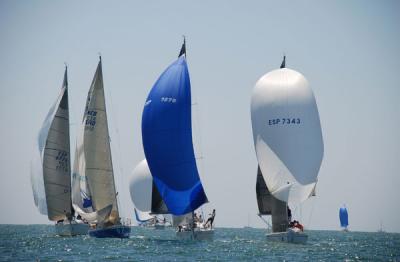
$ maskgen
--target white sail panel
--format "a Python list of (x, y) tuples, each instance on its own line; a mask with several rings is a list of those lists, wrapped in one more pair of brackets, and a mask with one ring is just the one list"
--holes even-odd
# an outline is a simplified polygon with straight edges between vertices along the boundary
[(41, 154), (38, 149), (39, 149), (38, 144), (35, 148), (34, 152), (34, 156), (31, 162), (31, 184), (34, 198), (34, 202), (40, 213), (44, 215), (47, 215), (47, 208), (45, 192), (43, 178), (43, 172), (42, 165)]
[(86, 177), (89, 190), (91, 194), (93, 207), (94, 210), (100, 210), (111, 204), (113, 205), (112, 211), (109, 220), (112, 224), (119, 222), (119, 217), (114, 179), (110, 144), (103, 84), (101, 61), (100, 60), (88, 94), (86, 109), (84, 113), (83, 124), (84, 125), (83, 140), (84, 156), (80, 156), (79, 165), (84, 165), (84, 176)]
[(155, 218), (155, 216), (151, 215), (150, 216), (150, 212), (143, 212), (137, 209), (135, 209), (136, 215), (137, 217), (136, 218), (138, 222), (142, 222), (150, 220)]
[(112, 210), (112, 205), (109, 205), (104, 208), (97, 211), (91, 212), (87, 212), (83, 210), (77, 205), (73, 204), (73, 207), (74, 209), (86, 222), (91, 223), (101, 223), (107, 220)]
[(260, 78), (253, 91), (251, 103), (251, 112), (254, 142), (258, 161), (264, 178), (270, 192), (277, 198), (290, 204), (296, 204), (306, 199), (311, 195), (317, 181), (317, 177), (323, 156), (323, 142), (317, 105), (312, 91), (303, 75), (291, 69), (284, 68), (272, 71)]
[(153, 180), (147, 163), (146, 158), (137, 165), (133, 171), (132, 175), (130, 179), (129, 187), (130, 191), (131, 199), (137, 209), (143, 212), (147, 212), (151, 211), (151, 205)]
[(73, 168), (72, 181), (72, 203), (87, 212), (93, 212), (91, 201), (92, 198), (89, 189), (87, 181), (86, 172), (86, 164), (85, 157), (83, 140), (84, 132), (84, 127), (83, 124), (77, 134), (76, 146), (74, 164)]

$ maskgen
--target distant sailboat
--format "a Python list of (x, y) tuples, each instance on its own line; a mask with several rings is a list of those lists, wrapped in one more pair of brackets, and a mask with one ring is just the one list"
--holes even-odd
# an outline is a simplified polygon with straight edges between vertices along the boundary
[(208, 201), (199, 177), (193, 148), (191, 118), (191, 95), (189, 74), (186, 61), (186, 46), (184, 41), (177, 60), (170, 65), (161, 75), (152, 88), (146, 100), (142, 117), (142, 136), (145, 155), (153, 178), (153, 182), (166, 206), (167, 212), (173, 215), (173, 224), (178, 227), (177, 235), (178, 239), (212, 239), (214, 231), (210, 228), (206, 228), (194, 221), (194, 211)]
[(36, 157), (32, 162), (31, 171), (31, 181), (35, 203), (41, 213), (48, 216), (49, 220), (57, 222), (55, 228), (58, 235), (68, 236), (86, 234), (88, 230), (88, 225), (79, 220), (75, 219), (71, 201), (71, 184), (70, 161), (70, 147), (68, 93), (67, 68), (66, 66), (61, 91), (55, 103), (51, 108), (47, 116), (39, 133), (38, 140), (38, 149)]
[(139, 224), (143, 224), (144, 220), (141, 216), (145, 218), (147, 227), (153, 227), (157, 229), (163, 229), (167, 226), (167, 222), (165, 217), (160, 218), (155, 215), (167, 214), (168, 211), (157, 189), (154, 184), (146, 159), (144, 159), (137, 165), (133, 171), (130, 181), (130, 189), (131, 199), (135, 206), (135, 217)]
[(349, 226), (348, 219), (348, 215), (347, 208), (344, 206), (340, 208), (339, 213), (340, 224), (343, 230), (347, 232), (348, 230), (348, 224)]
[(78, 213), (90, 223), (92, 228), (89, 231), (89, 235), (93, 237), (108, 237), (125, 238), (129, 237), (130, 231), (130, 226), (123, 224), (119, 214), (112, 161), (104, 92), (101, 56), (89, 91), (80, 132), (78, 136), (75, 158), (73, 180), (73, 203)]
[(384, 230), (382, 220), (380, 222), (380, 227), (378, 231), (376, 232), (380, 233), (384, 233), (387, 231)]
[(266, 236), (270, 240), (304, 243), (307, 241), (307, 235), (294, 228), (289, 228), (288, 213), (288, 205), (297, 205), (315, 194), (315, 188), (319, 171), (323, 156), (323, 142), (319, 116), (315, 99), (312, 91), (303, 75), (296, 71), (286, 68), (285, 56), (281, 68), (268, 73), (259, 79), (253, 91), (251, 102), (251, 116), (254, 142), (258, 163), (257, 182), (256, 187), (257, 199), (260, 215), (272, 215), (272, 233)]

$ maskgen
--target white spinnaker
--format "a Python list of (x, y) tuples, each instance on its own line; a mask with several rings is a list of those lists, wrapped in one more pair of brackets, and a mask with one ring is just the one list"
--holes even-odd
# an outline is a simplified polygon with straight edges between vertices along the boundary
[(37, 146), (38, 150), (31, 164), (31, 180), (35, 203), (42, 214), (47, 214), (49, 219), (55, 221), (64, 219), (72, 215), (71, 208), (71, 190), (70, 171), (69, 126), (68, 94), (67, 83), (67, 70), (65, 70), (64, 80), (60, 94), (47, 115), (39, 133)]
[(150, 215), (150, 212), (144, 212), (137, 209), (136, 208), (136, 213), (140, 221), (147, 221), (152, 219), (155, 217), (152, 215)]
[(73, 207), (77, 214), (78, 213), (86, 222), (91, 223), (100, 223), (106, 220), (109, 216), (112, 210), (112, 206), (111, 204), (100, 210), (92, 212), (88, 212), (83, 210), (77, 205), (73, 204)]
[[(86, 184), (87, 189), (90, 193), (92, 198), (93, 210), (97, 211), (102, 209), (111, 204), (113, 207), (110, 215), (108, 219), (111, 223), (117, 223), (119, 220), (119, 215), (116, 194), (113, 170), (106, 110), (103, 82), (102, 69), (101, 61), (100, 60), (88, 94), (87, 101), (82, 124), (84, 129), (83, 132), (82, 141), (77, 141), (77, 150), (81, 149), (76, 159), (77, 161), (74, 172), (80, 179), (80, 190)], [(74, 194), (77, 195), (76, 189)]]
[(259, 79), (253, 91), (251, 102), (251, 113), (254, 142), (259, 165), (269, 190), (277, 198), (290, 204), (297, 204), (307, 199), (313, 193), (323, 156), (323, 142), (320, 121), (316, 102), (312, 91), (303, 75), (291, 69), (283, 68), (268, 73)]
[(83, 198), (92, 199), (88, 186), (87, 182), (87, 178), (85, 173), (86, 169), (86, 163), (85, 159), (83, 138), (84, 134), (84, 127), (85, 126), (81, 125), (77, 133), (76, 147), (72, 178), (72, 202), (74, 206), (78, 206), (80, 209), (85, 211), (89, 213), (93, 211), (92, 207), (83, 208)]
[(131, 199), (137, 209), (143, 212), (147, 212), (151, 211), (152, 189), (152, 184), (153, 180), (147, 163), (146, 159), (144, 159), (136, 166), (132, 173), (130, 180), (129, 187), (130, 191)]

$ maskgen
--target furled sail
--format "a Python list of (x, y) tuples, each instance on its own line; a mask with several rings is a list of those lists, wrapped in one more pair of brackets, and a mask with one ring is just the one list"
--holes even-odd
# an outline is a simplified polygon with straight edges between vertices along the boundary
[(119, 215), (116, 194), (111, 153), (108, 127), (104, 92), (101, 57), (100, 58), (88, 95), (82, 123), (82, 129), (77, 141), (77, 147), (74, 168), (74, 204), (80, 207), (90, 207), (90, 210), (97, 211), (101, 210), (112, 204), (111, 214), (106, 218), (110, 223), (115, 224), (119, 223)]
[(161, 75), (152, 88), (147, 98), (144, 108), (142, 118), (142, 134), (144, 151), (155, 184), (170, 213), (174, 215), (182, 215), (191, 212), (207, 202), (207, 198), (200, 180), (196, 164), (192, 140), (191, 117), (191, 96), (189, 75), (185, 56), (181, 55), (178, 59), (169, 66)]
[(43, 124), (38, 137), (38, 149), (36, 157), (32, 162), (31, 169), (31, 180), (35, 203), (39, 210), (43, 214), (47, 214), (50, 220), (55, 221), (72, 218), (73, 213), (71, 201), (70, 153), (69, 122), (68, 93), (67, 71), (66, 67), (61, 91), (56, 101), (50, 110)]
[(290, 204), (297, 204), (305, 200), (313, 194), (317, 181), (317, 177), (323, 156), (323, 142), (318, 111), (314, 95), (303, 75), (293, 70), (286, 68), (284, 62), (282, 68), (270, 72), (259, 79), (253, 91), (251, 102), (251, 112), (253, 135), (256, 153), (261, 172), (269, 190), (274, 197)]

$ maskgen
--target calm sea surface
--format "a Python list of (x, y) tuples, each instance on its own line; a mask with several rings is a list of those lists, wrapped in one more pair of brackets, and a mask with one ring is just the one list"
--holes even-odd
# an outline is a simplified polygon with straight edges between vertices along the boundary
[(0, 261), (106, 261), (246, 261), (384, 261), (400, 261), (400, 234), (388, 233), (341, 232), (333, 231), (309, 231), (309, 240), (307, 245), (300, 245), (266, 242), (264, 229), (243, 229), (217, 228), (214, 241), (206, 242), (182, 242), (175, 240), (175, 233), (173, 229), (159, 230), (133, 227), (130, 239), (97, 239), (86, 236), (74, 237), (59, 237), (54, 235), (53, 226), (45, 225), (0, 225)]

